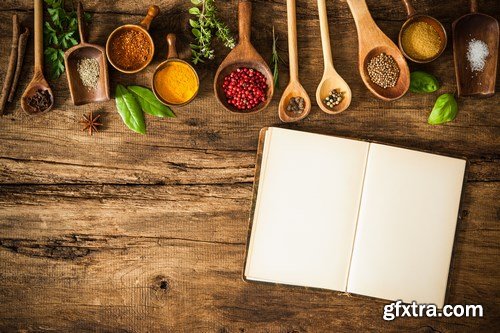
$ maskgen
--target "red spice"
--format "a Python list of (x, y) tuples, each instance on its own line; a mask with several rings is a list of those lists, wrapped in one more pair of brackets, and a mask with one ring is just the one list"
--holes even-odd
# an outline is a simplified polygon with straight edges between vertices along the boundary
[(250, 110), (266, 100), (266, 94), (268, 87), (265, 76), (260, 72), (251, 68), (242, 67), (235, 70), (225, 77), (222, 87), (228, 103), (240, 110)]
[(140, 68), (148, 59), (150, 57), (151, 47), (150, 41), (147, 35), (142, 31), (135, 29), (120, 29), (113, 37), (110, 43), (110, 57), (115, 65), (124, 70), (134, 70)]

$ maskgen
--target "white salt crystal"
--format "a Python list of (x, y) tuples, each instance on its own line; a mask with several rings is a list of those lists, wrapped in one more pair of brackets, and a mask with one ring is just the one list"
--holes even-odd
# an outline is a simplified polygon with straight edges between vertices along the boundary
[(469, 41), (468, 46), (468, 50), (466, 55), (470, 65), (471, 71), (475, 72), (476, 71), (483, 71), (486, 62), (486, 58), (489, 54), (488, 46), (484, 41), (473, 38)]

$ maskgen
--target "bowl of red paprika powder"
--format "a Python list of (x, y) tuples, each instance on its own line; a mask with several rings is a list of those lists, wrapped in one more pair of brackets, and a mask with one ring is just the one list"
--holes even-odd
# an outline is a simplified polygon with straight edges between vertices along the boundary
[(153, 58), (155, 50), (154, 43), (148, 31), (152, 21), (155, 17), (159, 15), (160, 10), (158, 6), (153, 5), (149, 7), (147, 15), (139, 25), (131, 24), (122, 25), (114, 30), (108, 38), (106, 45), (106, 51), (107, 57), (112, 66), (121, 72), (129, 74), (136, 73), (144, 69), (149, 65)]

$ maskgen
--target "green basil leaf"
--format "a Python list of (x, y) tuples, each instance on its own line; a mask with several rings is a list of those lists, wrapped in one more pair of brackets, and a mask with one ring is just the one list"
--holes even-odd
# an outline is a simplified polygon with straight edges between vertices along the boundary
[(170, 108), (159, 101), (151, 90), (140, 86), (128, 86), (127, 89), (135, 96), (139, 103), (143, 111), (154, 116), (161, 117), (168, 117), (173, 118), (176, 116)]
[(440, 88), (438, 80), (432, 75), (422, 71), (415, 71), (410, 74), (410, 91), (416, 93), (429, 93), (437, 91)]
[(455, 99), (453, 94), (448, 93), (440, 95), (436, 101), (431, 113), (428, 119), (428, 123), (434, 125), (442, 124), (450, 121), (454, 120), (458, 112), (458, 105)]
[(118, 85), (116, 89), (115, 99), (117, 108), (120, 115), (123, 121), (127, 126), (127, 127), (136, 132), (142, 134), (146, 134), (146, 127), (144, 119), (144, 115), (139, 103), (131, 92), (127, 90), (124, 86)]

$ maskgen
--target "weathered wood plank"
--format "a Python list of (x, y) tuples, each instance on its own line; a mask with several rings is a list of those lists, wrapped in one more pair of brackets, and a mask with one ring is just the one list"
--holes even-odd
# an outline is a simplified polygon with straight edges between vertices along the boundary
[[(0, 188), (0, 258), (0, 302), (0, 330), (50, 327), (57, 330), (84, 331), (99, 329), (106, 331), (199, 331), (256, 332), (269, 331), (323, 332), (330, 331), (349, 332), (362, 330), (427, 332), (427, 325), (439, 331), (478, 331), (490, 332), (499, 325), (496, 315), (500, 270), (496, 259), (500, 253), (497, 197), (500, 193), (498, 183), (472, 183), (466, 187), (461, 220), (458, 226), (448, 302), (452, 304), (481, 302), (485, 310), (485, 318), (456, 318), (424, 319), (399, 319), (391, 325), (381, 320), (383, 301), (360, 296), (346, 297), (334, 292), (260, 284), (246, 284), (240, 278), (251, 190), (250, 185), (203, 186), (9, 186)], [(24, 306), (17, 306), (21, 298)]]

